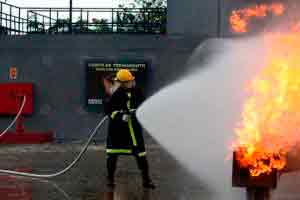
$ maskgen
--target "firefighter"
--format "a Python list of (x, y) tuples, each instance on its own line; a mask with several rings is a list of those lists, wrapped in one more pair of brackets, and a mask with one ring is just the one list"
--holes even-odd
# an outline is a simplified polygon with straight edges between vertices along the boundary
[(119, 86), (119, 83), (113, 79), (115, 79), (115, 78), (113, 74), (109, 74), (109, 75), (103, 78), (102, 80), (105, 92), (108, 97), (110, 97), (116, 90)]
[(122, 69), (118, 71), (115, 79), (120, 85), (116, 91), (112, 95), (106, 105), (106, 114), (110, 116), (110, 120), (108, 129), (107, 144), (107, 171), (108, 169), (107, 186), (114, 187), (114, 174), (116, 170), (117, 160), (119, 155), (131, 155), (135, 156), (138, 166), (141, 171), (143, 182), (143, 186), (146, 188), (154, 189), (155, 187), (149, 176), (149, 171), (148, 162), (146, 158), (146, 154), (143, 136), (142, 133), (142, 128), (137, 119), (135, 112), (138, 107), (145, 99), (141, 91), (135, 87), (135, 78), (128, 69)]

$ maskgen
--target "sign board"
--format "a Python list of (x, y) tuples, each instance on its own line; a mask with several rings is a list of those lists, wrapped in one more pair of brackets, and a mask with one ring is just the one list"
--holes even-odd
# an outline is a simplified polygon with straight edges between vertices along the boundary
[(85, 104), (88, 111), (93, 112), (103, 112), (105, 100), (109, 97), (109, 90), (114, 82), (112, 81), (116, 74), (118, 70), (125, 68), (130, 70), (133, 74), (135, 76), (138, 87), (145, 88), (147, 81), (147, 73), (149, 66), (149, 62), (142, 60), (121, 60), (113, 61), (115, 60), (95, 59), (90, 59), (85, 61), (85, 71), (86, 69), (85, 76), (86, 74), (85, 81)]
[(17, 78), (17, 68), (15, 67), (10, 67), (9, 76), (11, 81), (12, 80), (16, 80)]

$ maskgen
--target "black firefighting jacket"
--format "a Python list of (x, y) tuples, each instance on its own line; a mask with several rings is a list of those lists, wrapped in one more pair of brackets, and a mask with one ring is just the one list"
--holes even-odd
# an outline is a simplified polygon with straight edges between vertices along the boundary
[[(144, 96), (140, 90), (136, 88), (132, 88), (128, 89), (120, 87), (115, 91), (106, 104), (105, 109), (106, 114), (110, 116), (108, 131), (107, 142), (107, 147), (106, 151), (108, 155), (112, 154), (117, 155), (115, 154), (129, 155), (144, 156), (146, 155), (142, 128), (136, 117), (135, 111), (141, 104), (145, 100)], [(122, 120), (125, 114), (130, 115), (127, 121)]]

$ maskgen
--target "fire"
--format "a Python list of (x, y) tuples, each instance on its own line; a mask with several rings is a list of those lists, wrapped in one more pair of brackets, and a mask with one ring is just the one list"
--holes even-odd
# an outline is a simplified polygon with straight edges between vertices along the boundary
[[(300, 25), (299, 20), (291, 20), (289, 33), (270, 33), (264, 35), (264, 41), (268, 49), (267, 64), (252, 81), (249, 87), (249, 96), (244, 105), (241, 122), (236, 129), (237, 138), (233, 145), (238, 160), (241, 166), (249, 169), (252, 176), (258, 176), (265, 173), (268, 174), (275, 170), (282, 170), (286, 165), (286, 159), (287, 155), (300, 141)], [(273, 3), (271, 4), (265, 4), (255, 5), (251, 7), (232, 11), (229, 20), (233, 31), (239, 33), (244, 33), (249, 31), (249, 25), (253, 19), (261, 19), (265, 18), (269, 15), (282, 16), (286, 9), (284, 5), (280, 3)]]
[(243, 108), (242, 118), (241, 122), (236, 129), (237, 138), (233, 145), (234, 150), (237, 152), (237, 159), (242, 167), (249, 168), (251, 176), (259, 176), (260, 174), (269, 173), (273, 170), (282, 170), (286, 165), (286, 156), (300, 141), (300, 32), (294, 32), (281, 34), (280, 33), (266, 34), (264, 38), (265, 43), (268, 47), (267, 64), (257, 75), (250, 84), (247, 98)]
[(300, 32), (300, 23), (298, 22), (294, 22), (291, 26), (291, 28), (292, 32)]
[(272, 14), (276, 16), (279, 16), (283, 14), (285, 9), (284, 5), (280, 3), (273, 3), (271, 4), (265, 4), (255, 5), (249, 8), (246, 8), (237, 10), (233, 10), (229, 19), (230, 24), (233, 31), (239, 33), (243, 33), (248, 32), (248, 26), (252, 19), (255, 18), (264, 18), (270, 14)]

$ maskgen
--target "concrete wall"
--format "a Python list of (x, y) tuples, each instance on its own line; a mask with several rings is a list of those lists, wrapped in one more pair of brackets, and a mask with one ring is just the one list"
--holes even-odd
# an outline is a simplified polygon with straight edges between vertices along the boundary
[(219, 10), (218, 4), (224, 0), (204, 0), (206, 1), (200, 0), (168, 0), (168, 34), (179, 34), (199, 36), (207, 36), (214, 37), (218, 35), (218, 28), (220, 19), (218, 14)]
[[(184, 35), (188, 37), (193, 36), (201, 36), (216, 37), (221, 36), (225, 37), (234, 35), (231, 30), (229, 24), (229, 18), (233, 9), (244, 8), (252, 5), (256, 3), (270, 3), (270, 0), (255, 0), (251, 1), (247, 0), (168, 0), (168, 34), (173, 35)], [(287, 0), (284, 1), (286, 4)]]
[[(83, 98), (84, 76), (84, 60), (89, 57), (114, 58), (121, 56), (126, 56), (130, 58), (144, 58), (152, 61), (153, 65), (153, 75), (149, 95), (178, 77), (181, 72), (185, 71), (184, 65), (191, 53), (198, 45), (202, 40), (202, 38), (161, 36), (125, 35), (99, 35), (97, 36), (42, 36), (6, 37), (0, 38), (0, 82), (9, 82), (9, 67), (13, 65), (17, 67), (19, 71), (19, 81), (24, 82), (34, 82), (36, 86), (36, 109), (34, 115), (26, 120), (26, 125), (27, 129), (36, 130), (43, 130), (54, 129), (56, 133), (57, 138), (67, 140), (85, 138), (88, 134), (90, 129), (94, 127), (102, 115), (89, 113), (85, 111)], [(0, 130), (3, 130), (9, 123), (12, 119), (5, 117), (0, 118)]]

